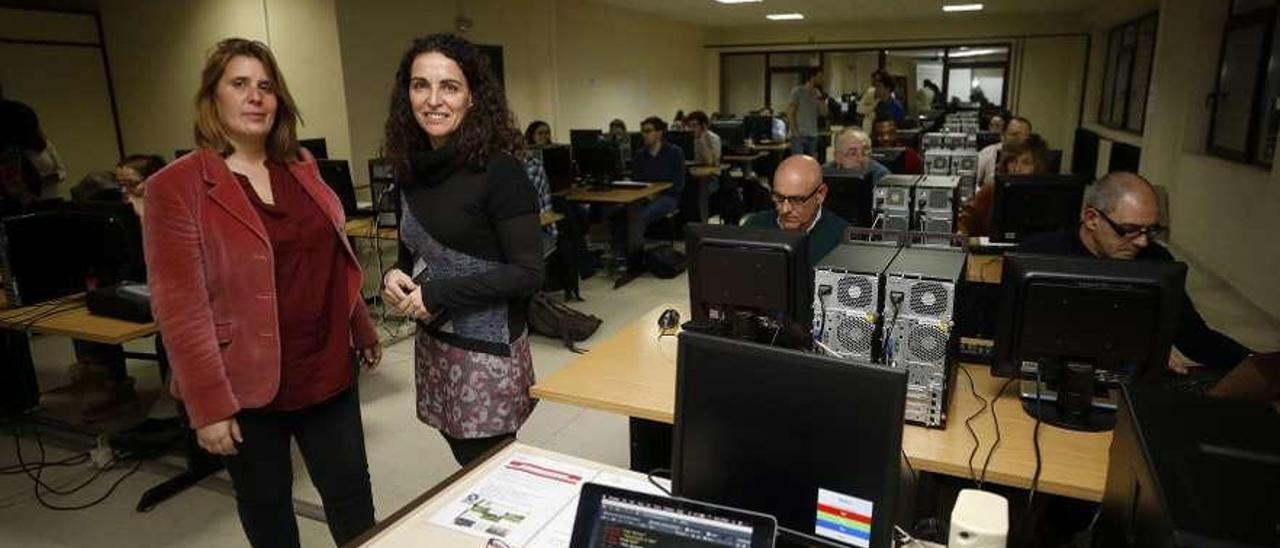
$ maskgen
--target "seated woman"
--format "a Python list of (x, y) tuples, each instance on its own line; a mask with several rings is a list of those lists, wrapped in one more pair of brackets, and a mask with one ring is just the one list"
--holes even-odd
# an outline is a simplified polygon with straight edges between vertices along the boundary
[[(997, 164), (996, 174), (1029, 175), (1048, 174), (1047, 143), (1037, 134), (1032, 134), (1023, 145), (1010, 145), (1003, 150)], [(992, 228), (992, 214), (995, 185), (988, 184), (981, 187), (959, 213), (956, 232), (969, 237), (990, 236)]]

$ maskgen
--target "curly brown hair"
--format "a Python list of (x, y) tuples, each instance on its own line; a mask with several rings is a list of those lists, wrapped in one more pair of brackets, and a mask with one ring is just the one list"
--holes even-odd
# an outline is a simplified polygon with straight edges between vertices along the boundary
[(514, 114), (509, 110), (502, 85), (493, 74), (489, 61), (475, 46), (465, 39), (450, 33), (438, 33), (415, 39), (400, 61), (392, 91), (382, 153), (395, 169), (397, 180), (411, 181), (410, 156), (415, 151), (430, 150), (432, 146), (425, 131), (419, 126), (413, 114), (409, 95), (412, 64), (418, 56), (433, 52), (440, 53), (457, 63), (462, 71), (472, 95), (473, 107), (468, 110), (450, 143), (458, 151), (458, 159), (477, 168), (482, 168), (493, 156), (505, 153), (519, 155), (523, 148), (522, 134), (517, 128)]

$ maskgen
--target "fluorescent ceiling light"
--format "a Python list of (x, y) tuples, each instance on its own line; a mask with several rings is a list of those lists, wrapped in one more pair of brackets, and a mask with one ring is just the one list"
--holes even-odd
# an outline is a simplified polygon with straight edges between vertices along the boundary
[(714, 0), (718, 3), (723, 4), (732, 4), (755, 3), (761, 2), (764, 0)]
[(804, 15), (799, 13), (782, 13), (780, 14), (770, 14), (766, 15), (767, 19), (775, 21), (800, 20), (804, 20)]
[(980, 3), (971, 3), (969, 4), (944, 4), (941, 9), (945, 12), (956, 12), (979, 11), (984, 10), (984, 5)]

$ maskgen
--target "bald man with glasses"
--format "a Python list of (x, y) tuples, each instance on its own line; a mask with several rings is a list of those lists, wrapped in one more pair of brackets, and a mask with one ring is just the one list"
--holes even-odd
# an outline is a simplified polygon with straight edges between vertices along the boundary
[[(1159, 241), (1165, 230), (1159, 225), (1160, 209), (1157, 194), (1151, 183), (1137, 174), (1126, 172), (1115, 172), (1105, 176), (1087, 190), (1078, 228), (1029, 236), (1019, 246), (1018, 252), (1091, 256), (1101, 258), (1173, 261), (1174, 257)], [(1209, 327), (1184, 291), (1183, 304), (1174, 338), (1174, 348), (1193, 361), (1223, 372), (1241, 362), (1253, 352), (1229, 337)], [(1170, 370), (1185, 374), (1188, 368), (1178, 360), (1170, 359)]]
[(806, 155), (793, 155), (780, 163), (773, 176), (771, 196), (775, 210), (759, 212), (750, 217), (744, 227), (803, 231), (809, 234), (809, 252), (811, 264), (816, 264), (842, 241), (848, 222), (823, 207), (827, 192), (823, 179), (822, 167), (813, 157)]

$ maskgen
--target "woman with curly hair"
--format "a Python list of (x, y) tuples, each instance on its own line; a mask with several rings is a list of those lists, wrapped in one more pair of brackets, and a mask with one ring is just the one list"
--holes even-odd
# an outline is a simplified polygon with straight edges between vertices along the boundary
[(464, 465), (514, 435), (536, 404), (528, 395), (535, 378), (524, 316), (529, 297), (543, 284), (543, 267), (536, 193), (519, 159), (523, 140), (487, 60), (467, 41), (452, 34), (435, 34), (415, 40), (400, 61), (392, 94), (384, 147), (402, 189), (401, 250), (399, 264), (384, 275), (384, 298), (391, 307), (418, 320), (415, 350), (417, 412), (420, 420), (440, 430), (457, 461)]

